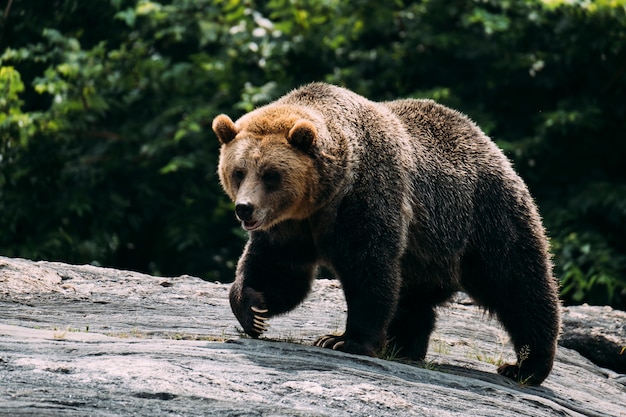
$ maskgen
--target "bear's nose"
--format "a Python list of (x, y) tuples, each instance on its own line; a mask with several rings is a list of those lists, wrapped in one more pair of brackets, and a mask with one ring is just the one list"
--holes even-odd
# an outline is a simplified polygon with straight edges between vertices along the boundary
[(250, 203), (237, 203), (235, 207), (235, 211), (238, 218), (242, 221), (251, 221), (254, 210), (254, 205)]

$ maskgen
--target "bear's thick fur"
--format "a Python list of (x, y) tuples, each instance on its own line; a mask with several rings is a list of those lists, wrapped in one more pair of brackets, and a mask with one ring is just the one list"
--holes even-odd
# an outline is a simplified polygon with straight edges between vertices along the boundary
[(521, 382), (540, 385), (552, 368), (560, 322), (557, 286), (552, 274), (547, 241), (537, 209), (525, 185), (498, 147), (466, 116), (429, 100), (402, 100), (374, 103), (348, 90), (317, 82), (293, 91), (277, 101), (245, 115), (235, 122), (223, 114), (216, 117), (212, 126), (222, 145), (218, 170), (222, 186), (235, 203), (236, 215), (251, 235), (238, 264), (230, 295), (232, 309), (246, 333), (256, 338), (265, 330), (267, 318), (290, 311), (306, 297), (319, 263), (332, 269), (342, 284), (349, 310), (344, 334), (322, 336), (315, 345), (358, 354), (375, 355), (390, 339), (400, 350), (400, 355), (413, 360), (423, 360), (435, 321), (435, 307), (449, 299), (456, 290), (465, 290), (476, 302), (498, 317), (511, 337), (519, 362), (499, 367), (498, 372)]

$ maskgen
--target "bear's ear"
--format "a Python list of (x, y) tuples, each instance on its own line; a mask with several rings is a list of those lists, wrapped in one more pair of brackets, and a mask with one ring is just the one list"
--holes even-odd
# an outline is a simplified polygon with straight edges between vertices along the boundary
[(313, 144), (317, 136), (317, 132), (315, 126), (310, 122), (306, 120), (298, 120), (290, 130), (287, 136), (289, 143), (298, 148), (304, 150), (308, 150)]
[(234, 123), (228, 116), (224, 114), (220, 114), (214, 118), (212, 124), (212, 128), (219, 140), (222, 144), (226, 144), (233, 140), (237, 134), (238, 130)]

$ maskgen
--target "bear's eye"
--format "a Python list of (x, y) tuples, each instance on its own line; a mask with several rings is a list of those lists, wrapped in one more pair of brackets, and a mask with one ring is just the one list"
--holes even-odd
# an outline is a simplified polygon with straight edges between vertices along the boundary
[(234, 182), (238, 187), (240, 184), (243, 180), (245, 176), (245, 172), (243, 170), (239, 169), (233, 171), (232, 176)]
[(266, 187), (270, 190), (276, 189), (280, 183), (281, 177), (279, 172), (273, 170), (269, 170), (265, 172), (264, 172), (261, 178)]

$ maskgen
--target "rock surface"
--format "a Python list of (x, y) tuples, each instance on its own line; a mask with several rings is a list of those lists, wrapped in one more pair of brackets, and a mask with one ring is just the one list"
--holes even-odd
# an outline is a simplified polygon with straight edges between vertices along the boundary
[(626, 373), (626, 312), (615, 310), (608, 306), (595, 306), (583, 305), (567, 309), (563, 319), (563, 334), (558, 344), (577, 351), (598, 365), (608, 368), (621, 373)]
[[(350, 355), (309, 346), (319, 335), (342, 330), (346, 312), (342, 291), (336, 281), (316, 280), (311, 296), (299, 307), (288, 315), (272, 319), (265, 338), (257, 341), (240, 336), (227, 299), (228, 285), (209, 283), (193, 277), (160, 278), (126, 271), (0, 257), (0, 415), (13, 416), (148, 416), (172, 414), (186, 416), (468, 416), (552, 416), (557, 415), (626, 416), (626, 376), (594, 365), (575, 351), (560, 346), (554, 370), (540, 388), (524, 387), (495, 374), (496, 363), (513, 360), (513, 352), (502, 329), (475, 307), (460, 301), (441, 309), (425, 366), (417, 366), (387, 360)], [(569, 307), (565, 315), (585, 314), (584, 308)]]

